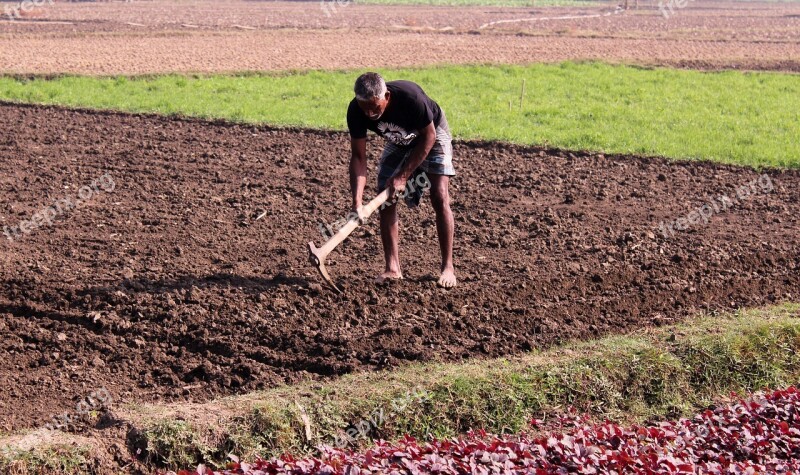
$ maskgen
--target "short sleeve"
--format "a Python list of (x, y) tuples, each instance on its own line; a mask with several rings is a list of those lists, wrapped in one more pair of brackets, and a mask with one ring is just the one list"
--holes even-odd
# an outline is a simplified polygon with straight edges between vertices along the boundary
[(350, 104), (347, 111), (347, 122), (348, 128), (351, 138), (356, 139), (366, 138), (367, 134), (367, 128), (365, 118), (363, 113), (358, 106), (357, 102), (353, 99)]
[(412, 129), (419, 130), (424, 128), (434, 121), (435, 116), (424, 97), (414, 96), (412, 102), (412, 112), (411, 117), (413, 118), (412, 123)]

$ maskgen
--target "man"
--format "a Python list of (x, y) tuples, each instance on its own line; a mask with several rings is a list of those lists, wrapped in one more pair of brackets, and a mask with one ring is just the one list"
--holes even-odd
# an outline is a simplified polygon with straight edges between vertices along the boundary
[(350, 177), (353, 209), (363, 221), (361, 209), (367, 169), (366, 158), (366, 142), (367, 130), (371, 130), (387, 140), (380, 160), (378, 174), (378, 192), (388, 187), (391, 200), (380, 211), (380, 226), (385, 259), (385, 269), (375, 280), (380, 283), (393, 279), (403, 279), (399, 259), (399, 225), (395, 197), (402, 192), (408, 206), (415, 206), (421, 197), (422, 189), (412, 189), (413, 181), (419, 183), (418, 176), (426, 177), (430, 184), (431, 200), (436, 216), (437, 232), (442, 258), (438, 285), (445, 288), (455, 287), (457, 283), (453, 263), (454, 222), (449, 202), (449, 179), (456, 174), (452, 162), (452, 140), (445, 115), (437, 103), (430, 99), (418, 85), (409, 81), (392, 81), (387, 83), (378, 73), (365, 73), (357, 79), (354, 87), (355, 97), (348, 106), (347, 121), (351, 139)]

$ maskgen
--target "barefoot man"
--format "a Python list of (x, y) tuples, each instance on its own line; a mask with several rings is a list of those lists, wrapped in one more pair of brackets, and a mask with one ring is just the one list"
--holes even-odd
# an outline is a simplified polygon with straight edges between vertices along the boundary
[[(437, 103), (428, 97), (418, 85), (409, 81), (386, 81), (378, 73), (365, 73), (357, 79), (354, 87), (355, 97), (348, 106), (347, 119), (351, 139), (352, 155), (349, 167), (353, 210), (361, 217), (362, 198), (366, 180), (366, 139), (368, 129), (384, 137), (386, 143), (380, 159), (378, 174), (378, 191), (388, 188), (392, 198), (402, 194), (408, 206), (412, 207), (418, 204), (424, 190), (419, 184), (421, 178), (430, 185), (431, 201), (435, 211), (438, 237), (442, 260), (438, 285), (445, 288), (455, 287), (456, 283), (453, 261), (454, 222), (449, 201), (449, 179), (456, 174), (452, 162), (452, 140), (445, 115)], [(381, 283), (389, 279), (403, 279), (399, 259), (399, 225), (396, 200), (390, 198), (390, 204), (380, 209), (380, 226), (385, 258), (385, 271), (375, 279)]]

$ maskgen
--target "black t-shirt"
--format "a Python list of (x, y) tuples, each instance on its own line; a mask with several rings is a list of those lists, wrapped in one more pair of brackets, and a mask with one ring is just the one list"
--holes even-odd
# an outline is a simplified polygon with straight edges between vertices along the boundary
[(435, 128), (440, 125), (442, 113), (438, 104), (426, 95), (419, 85), (410, 81), (401, 80), (386, 82), (387, 89), (391, 93), (389, 103), (382, 116), (376, 121), (370, 120), (359, 107), (356, 98), (350, 102), (347, 113), (347, 122), (349, 131), (352, 138), (366, 138), (367, 130), (371, 130), (394, 144), (406, 146), (411, 145), (419, 135), (419, 130), (433, 122)]

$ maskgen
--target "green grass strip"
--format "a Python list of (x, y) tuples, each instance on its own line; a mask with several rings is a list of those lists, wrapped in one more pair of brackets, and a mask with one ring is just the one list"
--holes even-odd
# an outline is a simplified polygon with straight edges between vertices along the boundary
[[(381, 70), (387, 79), (408, 79), (416, 81), (445, 109), (456, 138), (483, 139), (615, 153), (657, 155), (680, 159), (701, 159), (752, 166), (800, 167), (800, 75), (771, 73), (705, 72), (569, 62), (523, 66), (452, 66), (417, 69)], [(352, 86), (358, 71), (313, 71), (300, 73), (193, 76), (174, 75), (132, 78), (63, 77), (31, 80), (0, 76), (0, 99), (25, 102), (226, 119), (239, 122), (262, 123), (344, 130), (346, 106), (352, 97)], [(521, 106), (520, 99), (523, 80), (527, 91)]]
[(65, 444), (55, 444), (53, 445), (45, 445), (28, 449), (7, 449), (0, 451), (0, 473), (11, 475), (31, 475), (36, 474), (59, 475), (63, 474), (72, 475), (92, 473), (93, 464), (89, 462), (89, 448), (84, 446), (76, 446)]
[(328, 383), (305, 383), (197, 405), (137, 407), (125, 416), (141, 429), (139, 444), (151, 456), (150, 463), (171, 468), (191, 467), (200, 461), (220, 464), (230, 452), (247, 459), (290, 452), (295, 454), (310, 453), (318, 443), (336, 444), (347, 431), (362, 426), (368, 429), (354, 435), (356, 444), (365, 444), (376, 438), (392, 439), (407, 434), (423, 438), (428, 436), (451, 437), (479, 427), (495, 433), (515, 433), (526, 427), (531, 417), (551, 417), (571, 406), (596, 418), (628, 423), (690, 414), (735, 391), (742, 394), (765, 388), (781, 388), (798, 383), (800, 372), (800, 305), (785, 305), (730, 315), (698, 318), (684, 324), (565, 346), (512, 359), (478, 360), (460, 364), (423, 364), (406, 366), (392, 372), (349, 375)]

